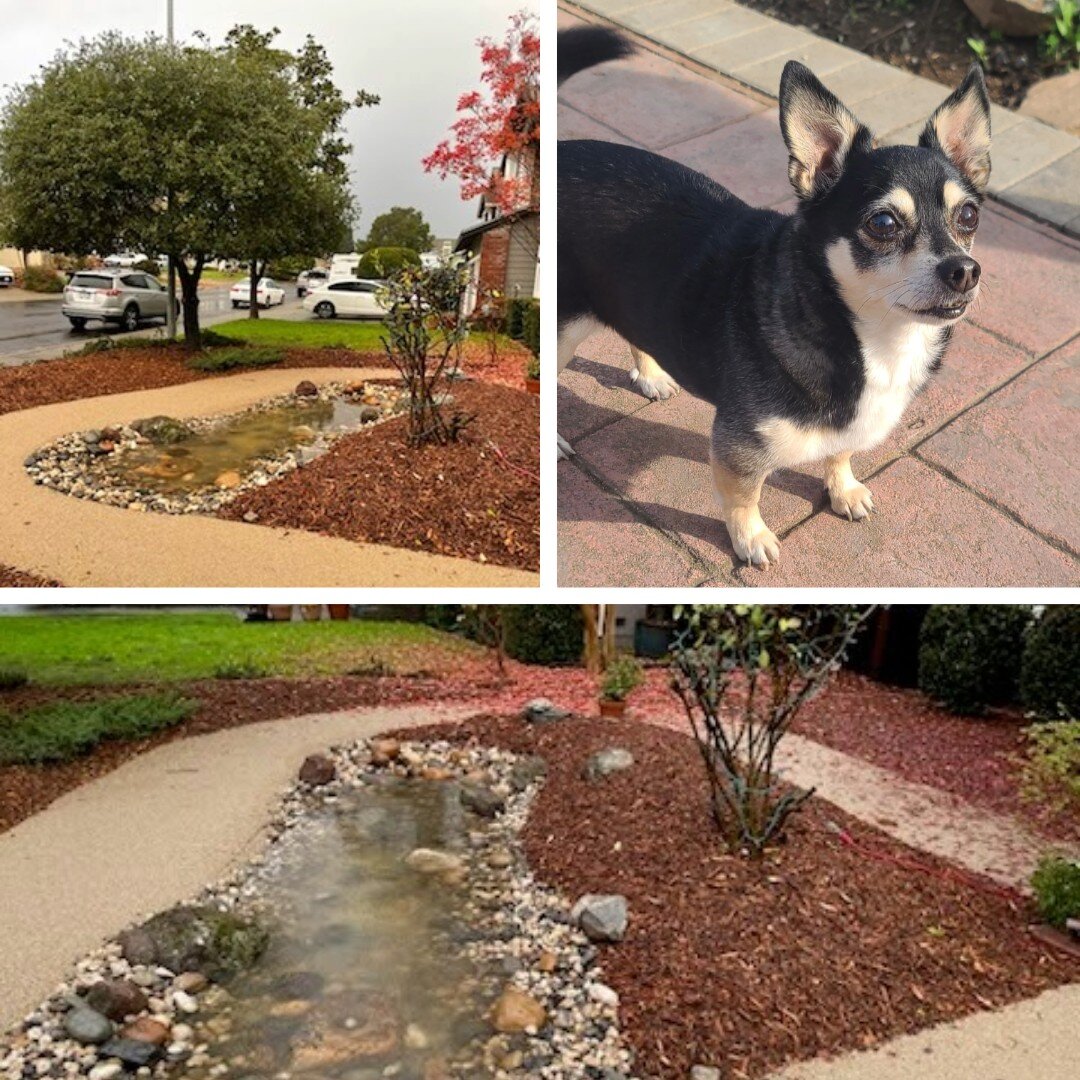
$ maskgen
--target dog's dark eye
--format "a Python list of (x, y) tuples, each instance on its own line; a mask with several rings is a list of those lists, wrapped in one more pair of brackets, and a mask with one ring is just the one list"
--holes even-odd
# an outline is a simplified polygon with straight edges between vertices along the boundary
[(974, 231), (977, 227), (979, 223), (979, 212), (977, 206), (973, 203), (966, 203), (960, 207), (957, 217), (957, 223), (960, 229), (967, 231)]
[(899, 230), (899, 225), (895, 217), (890, 213), (882, 211), (871, 216), (867, 221), (865, 226), (868, 232), (877, 239), (889, 240), (895, 238)]

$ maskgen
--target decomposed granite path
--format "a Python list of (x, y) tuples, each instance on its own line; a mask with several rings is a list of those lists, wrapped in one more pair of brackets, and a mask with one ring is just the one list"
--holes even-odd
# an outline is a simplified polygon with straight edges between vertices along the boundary
[(202, 515), (183, 516), (132, 512), (61, 494), (34, 484), (22, 465), (31, 452), (67, 433), (159, 414), (188, 418), (241, 410), (269, 397), (287, 393), (302, 379), (320, 383), (394, 377), (394, 372), (381, 369), (318, 368), (251, 372), (161, 389), (104, 396), (38, 407), (0, 416), (0, 487), (5, 511), (0, 516), (0, 562), (73, 587), (387, 587), (527, 587), (539, 584), (537, 573), (376, 544), (362, 544), (308, 532), (226, 521)]
[(278, 794), (290, 784), (306, 754), (402, 726), (457, 719), (476, 711), (475, 706), (421, 706), (374, 708), (273, 720), (169, 743), (130, 760), (112, 772), (61, 797), (49, 807), (0, 836), (0, 1032), (46, 997), (78, 959), (132, 922), (180, 902), (221, 877), (256, 851)]

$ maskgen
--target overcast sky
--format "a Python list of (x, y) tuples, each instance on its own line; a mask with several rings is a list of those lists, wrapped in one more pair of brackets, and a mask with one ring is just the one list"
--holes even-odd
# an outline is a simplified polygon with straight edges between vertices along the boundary
[[(350, 112), (347, 134), (354, 145), (352, 167), (354, 188), (361, 213), (356, 229), (358, 237), (365, 237), (373, 217), (395, 205), (419, 207), (437, 236), (451, 237), (474, 222), (475, 205), (461, 202), (457, 181), (424, 173), (419, 162), (443, 138), (454, 119), (458, 94), (479, 86), (480, 62), (475, 39), (485, 35), (501, 39), (512, 13), (524, 7), (536, 11), (536, 0), (174, 0), (177, 39), (184, 40), (200, 29), (218, 43), (233, 24), (249, 21), (261, 29), (281, 28), (278, 44), (291, 50), (299, 46), (308, 32), (327, 48), (338, 85), (348, 97), (361, 88), (381, 95), (381, 105)], [(167, 0), (114, 0), (76, 3), (71, 0), (36, 0), (32, 3), (0, 0), (0, 80), (7, 86), (28, 82), (65, 42), (116, 29), (137, 37), (147, 32), (165, 33)]]

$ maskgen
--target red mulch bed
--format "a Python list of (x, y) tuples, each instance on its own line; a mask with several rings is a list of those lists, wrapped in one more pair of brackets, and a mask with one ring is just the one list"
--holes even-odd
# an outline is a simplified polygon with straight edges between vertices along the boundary
[(407, 418), (400, 417), (337, 441), (326, 455), (260, 489), (243, 494), (219, 513), (224, 519), (239, 520), (254, 511), (260, 525), (304, 529), (336, 537), (460, 557), (531, 570), (539, 570), (539, 398), (526, 392), (478, 382), (453, 383), (453, 402), (445, 407), (473, 418), (455, 443), (412, 449), (406, 443)]
[[(761, 1077), (794, 1061), (871, 1047), (893, 1037), (1026, 998), (1080, 977), (1080, 966), (1039, 946), (1026, 931), (1026, 903), (983, 881), (959, 880), (942, 861), (911, 850), (817, 798), (791, 824), (788, 840), (758, 865), (726, 854), (708, 823), (706, 787), (695, 745), (685, 736), (635, 721), (586, 718), (532, 728), (516, 718), (481, 717), (462, 724), (402, 732), (408, 738), (471, 740), (546, 757), (550, 772), (524, 833), (525, 850), (536, 874), (571, 899), (585, 892), (618, 892), (628, 896), (631, 915), (627, 938), (599, 955), (605, 979), (619, 992), (622, 1029), (636, 1055), (635, 1072), (662, 1080), (684, 1080), (692, 1064), (717, 1064), (725, 1077)], [(610, 745), (626, 746), (637, 758), (634, 768), (597, 784), (583, 780), (581, 770), (588, 754)], [(880, 861), (841, 845), (826, 825), (837, 822), (880, 857)], [(889, 860), (914, 860), (930, 872), (914, 872)]]
[(41, 578), (31, 573), (22, 571), (11, 567), (0, 565), (0, 588), (17, 587), (61, 587), (60, 583), (53, 580)]
[[(97, 354), (49, 360), (15, 367), (0, 368), (0, 414), (66, 401), (132, 391), (161, 388), (211, 378), (220, 378), (236, 373), (205, 373), (186, 367), (187, 354), (182, 346), (160, 346), (127, 347)], [(524, 386), (524, 364), (529, 354), (523, 346), (507, 347), (498, 359), (493, 361), (486, 344), (470, 342), (464, 346), (462, 369), (477, 378), (519, 388)], [(378, 352), (362, 353), (350, 349), (313, 348), (287, 350), (285, 368), (331, 367), (392, 367), (384, 353)]]
[(1028, 723), (1018, 711), (999, 710), (985, 717), (960, 717), (936, 705), (918, 690), (889, 686), (852, 672), (843, 671), (825, 693), (801, 710), (793, 730), (824, 744), (895, 772), (906, 779), (937, 787), (975, 805), (1024, 818), (1055, 839), (1080, 839), (1080, 812), (1051, 815), (1045, 809), (1021, 798), (1018, 759), (1024, 748), (1023, 729)]

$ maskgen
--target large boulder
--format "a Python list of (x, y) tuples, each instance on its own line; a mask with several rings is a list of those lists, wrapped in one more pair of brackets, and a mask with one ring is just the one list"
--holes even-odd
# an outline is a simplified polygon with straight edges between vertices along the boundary
[(171, 417), (160, 415), (133, 421), (130, 426), (144, 438), (156, 445), (172, 445), (186, 440), (192, 436), (192, 429), (184, 422)]
[(333, 782), (336, 778), (337, 773), (335, 764), (328, 756), (316, 754), (306, 758), (299, 771), (299, 780), (313, 787), (324, 786)]
[(611, 747), (600, 751), (590, 756), (584, 768), (585, 777), (590, 780), (597, 780), (630, 768), (634, 763), (634, 758), (631, 752), (623, 748)]
[(1031, 37), (1040, 35), (1050, 28), (1053, 20), (1054, 0), (964, 0), (965, 4), (984, 28), (1014, 37)]
[(434, 875), (461, 872), (464, 868), (464, 863), (460, 857), (452, 853), (439, 850), (423, 848), (416, 848), (404, 860), (407, 866), (420, 873)]
[(268, 930), (254, 921), (211, 908), (185, 905), (177, 907), (153, 917), (141, 928), (154, 942), (155, 962), (177, 972), (198, 972), (215, 981), (225, 981), (254, 964), (264, 952), (269, 940)]
[(623, 940), (628, 922), (628, 904), (626, 898), (620, 895), (598, 895), (588, 894), (581, 897), (574, 906), (571, 912), (571, 921), (581, 929), (589, 939), (595, 942), (617, 942)]
[(114, 1035), (114, 1026), (108, 1018), (95, 1010), (83, 1005), (78, 1005), (67, 1012), (64, 1017), (64, 1029), (71, 1038), (80, 1043), (90, 1045), (107, 1042)]
[(505, 799), (490, 788), (481, 784), (466, 784), (460, 790), (460, 800), (463, 806), (483, 818), (492, 819), (498, 816), (505, 808)]
[(117, 939), (123, 956), (132, 966), (150, 966), (156, 962), (156, 946), (151, 936), (143, 928), (133, 928), (122, 932)]
[(522, 711), (523, 718), (529, 723), (545, 723), (563, 719), (570, 715), (569, 711), (557, 706), (547, 698), (535, 698), (526, 703)]

